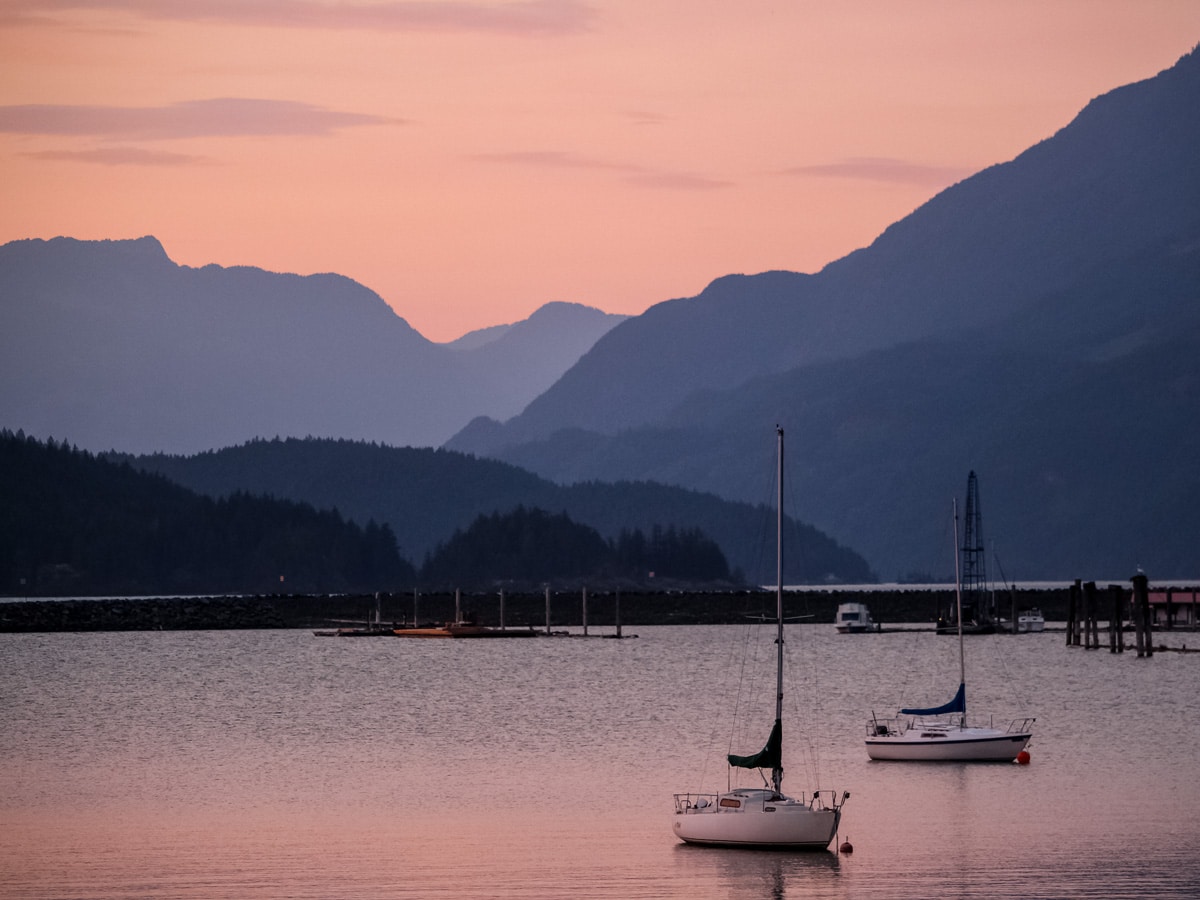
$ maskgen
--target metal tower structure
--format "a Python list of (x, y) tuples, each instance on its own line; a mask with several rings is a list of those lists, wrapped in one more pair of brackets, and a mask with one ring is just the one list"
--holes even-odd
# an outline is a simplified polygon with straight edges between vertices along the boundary
[(961, 550), (961, 580), (964, 624), (973, 619), (980, 626), (992, 625), (992, 615), (986, 573), (986, 554), (984, 546), (981, 509), (976, 474), (972, 469), (968, 477), (963, 539)]

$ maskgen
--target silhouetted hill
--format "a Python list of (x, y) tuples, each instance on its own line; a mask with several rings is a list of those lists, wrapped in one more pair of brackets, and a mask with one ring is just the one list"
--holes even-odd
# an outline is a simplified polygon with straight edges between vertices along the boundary
[(280, 275), (252, 268), (190, 267), (174, 265), (154, 237), (127, 241), (27, 240), (0, 246), (0, 423), (46, 437), (63, 437), (92, 450), (193, 452), (260, 437), (313, 435), (383, 440), (395, 444), (436, 445), (481, 413), (508, 417), (548, 386), (603, 332), (623, 318), (573, 304), (555, 304), (512, 326), (497, 340), (469, 350), (430, 343), (415, 331), (374, 293), (341, 275)]
[[(595, 529), (605, 540), (617, 540), (624, 528), (651, 535), (657, 528), (698, 529), (719, 545), (730, 566), (755, 583), (774, 582), (774, 515), (766, 506), (732, 502), (694, 491), (652, 483), (584, 484), (562, 487), (506, 463), (478, 459), (451, 451), (422, 448), (394, 448), (360, 442), (294, 439), (261, 441), (188, 457), (153, 455), (130, 461), (213, 498), (241, 491), (306, 502), (318, 508), (334, 508), (355, 522), (386, 522), (396, 535), (402, 553), (419, 565), (434, 548), (482, 516), (509, 512), (520, 506), (569, 515), (572, 520)], [(790, 520), (788, 578), (797, 583), (861, 583), (875, 580), (861, 556), (807, 526)], [(771, 432), (762, 440), (768, 450), (758, 473), (764, 478), (759, 498), (770, 498)]]
[(0, 593), (11, 595), (187, 594), (191, 593), (376, 590), (416, 581), (412, 567), (399, 556), (391, 530), (372, 521), (361, 526), (344, 521), (336, 512), (315, 510), (307, 504), (253, 497), (238, 491), (218, 500), (202, 497), (166, 479), (71, 448), (0, 430)]
[(754, 493), (745, 482), (763, 427), (785, 424), (802, 465), (794, 511), (834, 538), (861, 551), (885, 580), (913, 570), (951, 572), (947, 509), (972, 468), (979, 473), (987, 533), (1010, 578), (1126, 577), (1141, 563), (1153, 577), (1194, 577), (1200, 566), (1189, 536), (1198, 532), (1200, 435), (1195, 413), (1200, 377), (1200, 121), (1200, 52), (1194, 51), (1165, 73), (1098, 98), (1054, 137), (947, 190), (881, 235), (873, 244), (809, 276), (781, 273), (721, 278), (698, 297), (663, 304), (611, 331), (553, 387), (507, 424), (476, 420), (446, 446), (505, 459), (563, 483), (584, 479), (653, 479), (743, 500)]

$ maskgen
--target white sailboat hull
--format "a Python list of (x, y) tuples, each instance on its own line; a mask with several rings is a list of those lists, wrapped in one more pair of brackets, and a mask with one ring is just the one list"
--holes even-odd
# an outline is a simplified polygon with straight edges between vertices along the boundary
[[(678, 803), (673, 827), (675, 836), (686, 843), (711, 846), (821, 850), (827, 849), (836, 834), (840, 818), (840, 808), (817, 808), (790, 798), (773, 799), (736, 795), (724, 795), (702, 807)], [(718, 805), (734, 797), (739, 797), (740, 806), (736, 808)]]
[(915, 726), (901, 732), (869, 737), (866, 742), (869, 758), (877, 760), (912, 761), (1013, 761), (1026, 746), (1031, 738), (1030, 732), (1009, 732), (991, 728), (972, 727), (941, 729), (928, 729)]

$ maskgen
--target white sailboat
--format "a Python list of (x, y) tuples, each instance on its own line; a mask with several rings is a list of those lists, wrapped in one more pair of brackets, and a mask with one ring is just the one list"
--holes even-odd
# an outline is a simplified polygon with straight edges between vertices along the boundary
[(771, 781), (762, 788), (738, 788), (722, 793), (697, 793), (675, 794), (674, 834), (685, 843), (709, 846), (818, 850), (826, 849), (837, 833), (842, 807), (850, 795), (847, 791), (839, 799), (834, 791), (816, 791), (795, 797), (782, 794), (782, 734), (783, 664), (784, 640), (782, 588), (783, 462), (784, 436), (782, 428), (777, 428), (778, 462), (776, 616), (777, 630), (776, 717), (769, 737), (762, 751), (748, 756), (728, 755), (729, 766), (771, 770)]
[(1013, 719), (1005, 729), (988, 724), (972, 724), (967, 721), (966, 702), (961, 579), (958, 564), (957, 509), (955, 504), (954, 516), (956, 577), (956, 595), (960, 667), (960, 684), (954, 698), (941, 706), (929, 708), (902, 708), (898, 717), (880, 719), (873, 715), (867, 724), (866, 748), (871, 759), (903, 761), (1011, 761), (1018, 758), (1030, 740), (1034, 718)]

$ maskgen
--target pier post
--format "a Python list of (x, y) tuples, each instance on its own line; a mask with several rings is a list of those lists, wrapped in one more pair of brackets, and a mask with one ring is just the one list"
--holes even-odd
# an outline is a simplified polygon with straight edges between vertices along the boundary
[(617, 639), (622, 637), (621, 628), (620, 605), (620, 590), (619, 586), (616, 590), (615, 601), (615, 615), (616, 635)]
[(505, 594), (502, 588), (499, 593), (499, 623), (501, 631), (505, 630)]
[(1109, 625), (1110, 653), (1123, 653), (1124, 647), (1122, 627), (1123, 615), (1123, 590), (1119, 584), (1109, 584), (1110, 602), (1110, 618)]
[(551, 598), (548, 584), (545, 588), (545, 613), (546, 621), (545, 632), (547, 636), (551, 636)]
[(1148, 593), (1148, 577), (1139, 572), (1133, 579), (1135, 600), (1140, 613), (1140, 618), (1143, 624), (1145, 651), (1145, 656), (1153, 657), (1153, 640), (1152, 636), (1153, 624), (1151, 616)]
[(1077, 619), (1081, 580), (1076, 578), (1069, 590), (1066, 636), (1066, 646), (1078, 645), (1078, 623)]
[(1131, 579), (1133, 586), (1132, 613), (1135, 625), (1137, 652), (1138, 657), (1151, 656), (1153, 651), (1150, 630), (1148, 594), (1148, 578), (1140, 572)]
[(1099, 649), (1099, 644), (1097, 621), (1097, 598), (1095, 581), (1090, 581), (1084, 584), (1084, 643), (1085, 649)]
[(587, 600), (587, 589), (586, 586), (582, 588), (582, 626), (583, 636), (588, 636)]

